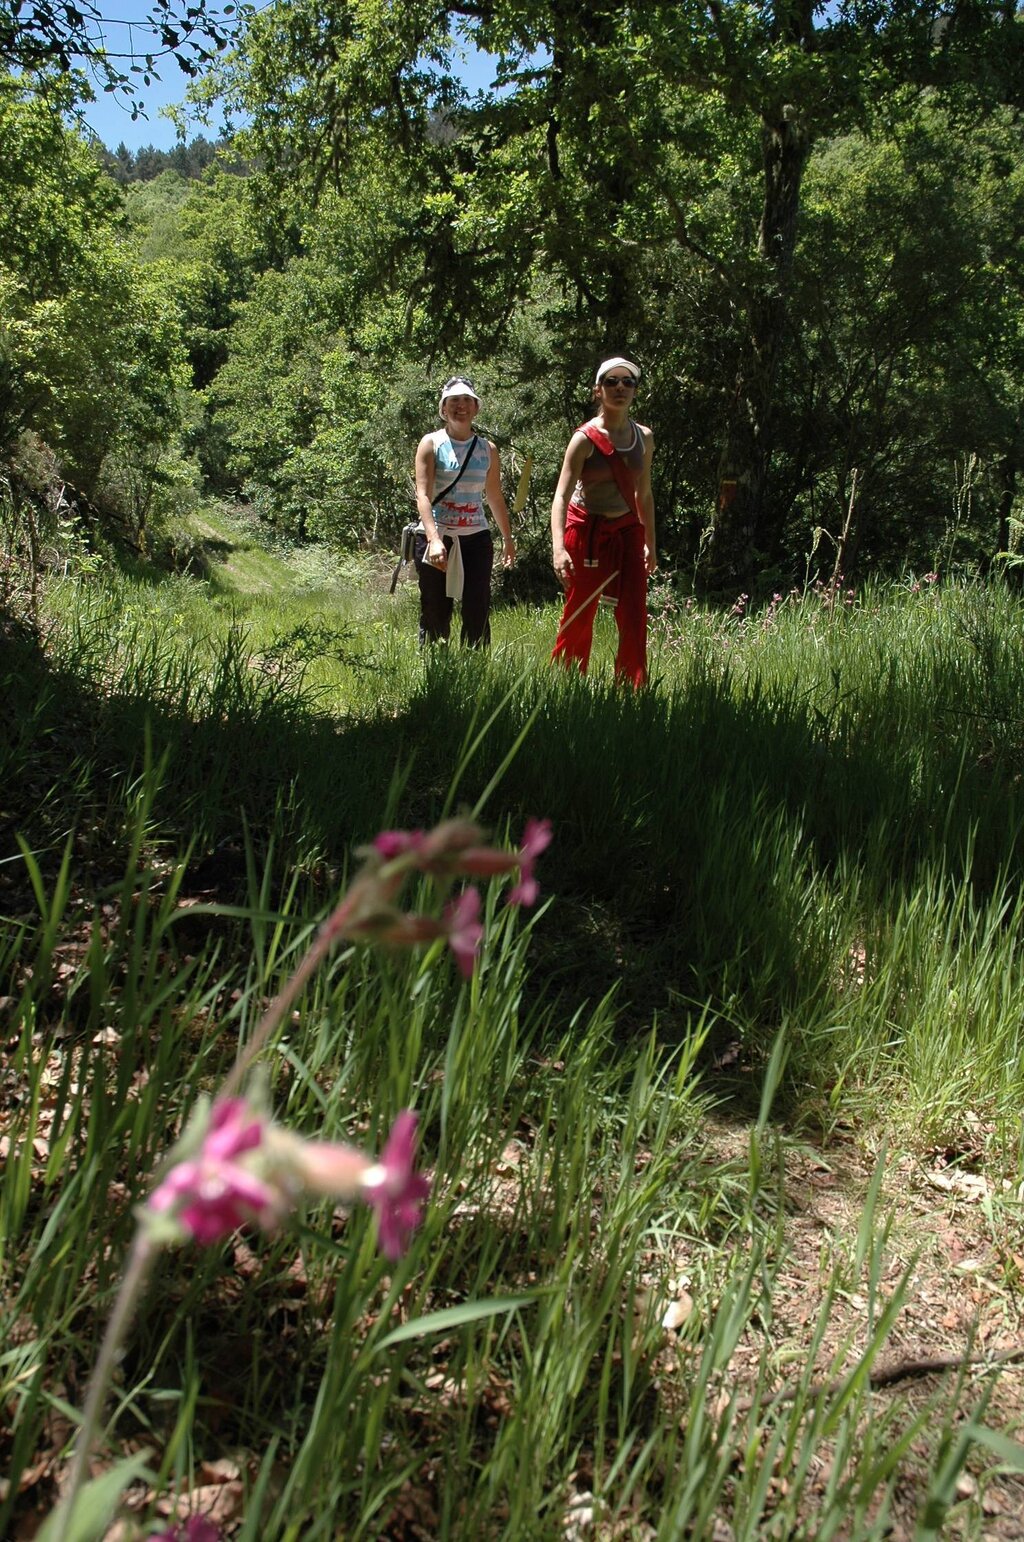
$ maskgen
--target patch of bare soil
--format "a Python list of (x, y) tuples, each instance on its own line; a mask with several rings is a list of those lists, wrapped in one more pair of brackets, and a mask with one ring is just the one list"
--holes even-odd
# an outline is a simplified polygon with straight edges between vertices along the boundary
[[(944, 1411), (951, 1412), (955, 1426), (969, 1422), (987, 1396), (981, 1424), (1017, 1441), (1024, 1426), (1024, 1251), (1020, 1193), (952, 1159), (964, 1154), (940, 1152), (925, 1158), (889, 1154), (871, 1230), (882, 1251), (873, 1304), (867, 1279), (854, 1277), (854, 1259), (876, 1164), (875, 1156), (850, 1142), (820, 1150), (808, 1145), (782, 1148), (783, 1255), (767, 1319), (750, 1330), (729, 1365), (733, 1382), (753, 1397), (765, 1348), (779, 1377), (771, 1393), (785, 1395), (803, 1369), (835, 1275), (838, 1279), (812, 1370), (815, 1385), (827, 1390), (862, 1358), (883, 1302), (903, 1287), (905, 1297), (871, 1370), (872, 1399), (901, 1400), (903, 1429), (929, 1404), (933, 1411), (902, 1461), (889, 1535), (896, 1540), (915, 1536)], [(1024, 1474), (1002, 1471), (994, 1454), (975, 1444), (957, 1484), (957, 1502), (943, 1524), (941, 1536), (993, 1542), (1024, 1538)], [(725, 1158), (744, 1158), (748, 1131), (723, 1125), (710, 1131), (711, 1144)], [(822, 1448), (807, 1498), (810, 1513), (830, 1477), (829, 1451)], [(814, 1536), (812, 1513), (804, 1536)]]

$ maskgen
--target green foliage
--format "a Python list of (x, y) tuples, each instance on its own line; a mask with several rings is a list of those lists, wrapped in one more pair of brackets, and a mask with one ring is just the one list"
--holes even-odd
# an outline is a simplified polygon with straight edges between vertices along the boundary
[(178, 263), (186, 257), (187, 247), (181, 232), (181, 211), (192, 190), (188, 181), (176, 170), (166, 169), (153, 179), (129, 184), (124, 193), (124, 210), (129, 229), (138, 237), (138, 257), (144, 264), (160, 259)]
[[(545, 335), (540, 415), (571, 428), (579, 413), (568, 405), (602, 352), (624, 348), (643, 362), (659, 456), (654, 469), (664, 534), (680, 561), (694, 562), (710, 549), (716, 566), (793, 574), (815, 526), (841, 527), (854, 465), (862, 500), (848, 558), (891, 563), (915, 531), (931, 545), (952, 497), (951, 463), (976, 453), (1002, 469), (976, 484), (975, 516), (991, 528), (1019, 462), (1017, 419), (997, 437), (967, 407), (976, 375), (1002, 400), (986, 343), (1006, 327), (990, 306), (1020, 223), (982, 165), (1020, 166), (1019, 132), (998, 108), (1009, 97), (1023, 28), (1005, 7), (987, 7), (939, 31), (928, 6), (910, 4), (880, 18), (874, 6), (852, 3), (823, 15), (779, 6), (666, 6), (653, 0), (629, 11), (498, 4), (471, 20), (408, 3), (395, 15), (372, 4), (338, 7), (269, 6), (253, 19), (245, 53), (229, 63), (223, 85), (251, 118), (243, 143), (258, 171), (252, 188), (281, 264), (330, 255), (358, 296), (335, 312), (342, 350), (375, 370), (434, 357), (439, 336), (464, 359), (502, 359), (502, 376), (525, 386), (530, 359), (519, 334)], [(277, 517), (301, 528), (301, 506), (326, 530), (318, 483), (339, 455), (299, 413), (273, 429), (275, 467), (246, 470)], [(453, 70), (460, 37), (492, 51), (503, 92), (467, 99)], [(276, 376), (300, 397), (333, 345), (312, 335), (313, 360), (294, 339)], [(873, 157), (878, 218), (856, 222), (858, 173), (841, 148), (857, 141)], [(720, 475), (734, 476), (740, 502), (721, 513), (714, 547), (703, 542)], [(375, 251), (352, 240), (371, 208)], [(914, 281), (935, 286), (935, 305), (913, 304)], [(960, 553), (975, 560), (994, 546), (973, 534)], [(964, 269), (978, 280), (966, 293), (952, 278)], [(809, 203), (800, 186), (808, 163), (815, 167)], [(922, 110), (911, 105), (922, 86), (931, 94)], [(936, 497), (936, 457), (946, 483)]]
[[(594, 362), (622, 348), (644, 366), (638, 411), (656, 434), (655, 489), (663, 556), (704, 584), (744, 566), (743, 589), (786, 587), (840, 547), (847, 572), (949, 561), (982, 568), (1007, 544), (1021, 466), (1021, 134), (1009, 71), (1023, 32), (1015, 12), (986, 6), (939, 31), (927, 6), (908, 4), (885, 14), (855, 2), (822, 14), (733, 0), (715, 9), (648, 0), (628, 10), (500, 3), (471, 18), (416, 4), (360, 4), (270, 5), (246, 18), (246, 44), (210, 77), (247, 124), (197, 180), (187, 156), (128, 184), (122, 237), (110, 188), (55, 124), (14, 101), (8, 223), (14, 291), (0, 351), (7, 442), (28, 426), (54, 442), (88, 492), (141, 480), (153, 496), (193, 498), (193, 458), (208, 488), (245, 497), (279, 534), (391, 545), (408, 509), (413, 444), (433, 419), (432, 391), (446, 370), (473, 368), (487, 386), (487, 418), (512, 472), (528, 453), (536, 466), (526, 542), (542, 567), (544, 518), (567, 434), (588, 410)], [(178, 321), (195, 394), (167, 396), (166, 428), (180, 418), (180, 446), (150, 412), (139, 451), (114, 399), (136, 386), (118, 371), (112, 313), (130, 319), (135, 290), (155, 284)], [(456, 77), (460, 46), (491, 49), (499, 87), (470, 99)], [(160, 320), (144, 397), (154, 406), (172, 343)], [(721, 477), (729, 475), (741, 500), (712, 518)], [(145, 352), (149, 312), (143, 304), (130, 345)], [(100, 433), (85, 443), (85, 412), (100, 399)], [(70, 311), (31, 312), (38, 290)], [(109, 452), (118, 464), (104, 481), (97, 464)], [(38, 414), (27, 399), (38, 383), (45, 399)]]
[[(0, 96), (0, 128), (6, 148), (0, 180), (0, 292), (3, 318), (0, 354), (0, 443), (9, 454), (21, 432), (32, 431), (56, 451), (64, 478), (95, 501), (104, 497), (104, 468), (110, 457), (130, 461), (134, 478), (153, 474), (178, 425), (178, 390), (185, 384), (179, 324), (165, 288), (151, 274), (137, 272), (121, 235), (117, 194), (82, 139), (61, 127), (44, 105), (9, 91)], [(137, 499), (121, 510), (137, 540), (146, 521)]]
[(131, 184), (126, 193), (126, 212), (138, 264), (142, 265), (143, 283), (160, 285), (177, 317), (189, 365), (192, 389), (186, 398), (179, 396), (183, 421), (182, 448), (186, 457), (194, 457), (206, 485), (221, 489), (233, 485), (228, 463), (230, 424), (218, 415), (209, 388), (228, 357), (230, 331), (240, 304), (247, 297), (267, 256), (252, 228), (246, 204), (247, 183), (244, 175), (215, 168), (198, 181), (186, 183), (176, 171), (166, 170), (150, 182)]
[(837, 534), (843, 527), (854, 468), (857, 473), (857, 505), (844, 556), (845, 563), (892, 569), (903, 559), (920, 568), (934, 564), (945, 543), (955, 490), (953, 466), (969, 444), (982, 463), (972, 477), (972, 507), (960, 511), (957, 558), (978, 561), (991, 554), (1001, 464), (1007, 456), (1016, 465), (1022, 449), (1019, 401), (1006, 387), (1009, 358), (1017, 362), (1024, 309), (992, 256), (996, 244), (1014, 244), (1020, 221), (1012, 180), (993, 193), (999, 164), (1020, 164), (1020, 130), (995, 117), (985, 133), (964, 141), (933, 101), (907, 112), (898, 140), (850, 136), (820, 148), (808, 168), (794, 291), (803, 329), (800, 354), (785, 371), (784, 412), (787, 418), (778, 476), (788, 486), (794, 530), (820, 522)]
[(169, 150), (160, 150), (150, 144), (132, 152), (122, 141), (113, 152), (105, 149), (101, 155), (102, 165), (122, 187), (159, 178), (168, 170), (186, 179), (199, 178), (217, 158), (221, 148), (220, 142), (212, 142), (201, 134), (193, 137), (188, 143), (181, 143)]
[(0, 10), (0, 69), (19, 76), (23, 88), (33, 91), (42, 102), (64, 106), (75, 100), (92, 100), (92, 82), (123, 99), (137, 118), (144, 103), (137, 99), (139, 82), (148, 88), (164, 62), (173, 58), (175, 67), (189, 78), (213, 58), (212, 49), (223, 49), (231, 30), (232, 3), (217, 11), (205, 0), (179, 5), (173, 0), (154, 0), (147, 15), (133, 18), (138, 25), (129, 31), (129, 54), (110, 47), (106, 36), (107, 18), (91, 0), (84, 0), (82, 5), (54, 4), (47, 0), (25, 0)]

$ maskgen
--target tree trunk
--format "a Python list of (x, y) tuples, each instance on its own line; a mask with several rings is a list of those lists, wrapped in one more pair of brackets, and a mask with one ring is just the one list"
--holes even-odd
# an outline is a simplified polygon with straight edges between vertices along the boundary
[(775, 380), (787, 327), (791, 269), (797, 230), (801, 182), (811, 142), (786, 109), (776, 122), (763, 122), (764, 197), (758, 244), (758, 272), (744, 296), (745, 322), (733, 400), (720, 460), (717, 502), (707, 554), (706, 576), (711, 588), (739, 587), (749, 593), (761, 566), (777, 558), (780, 533), (774, 526), (768, 494), (773, 445)]

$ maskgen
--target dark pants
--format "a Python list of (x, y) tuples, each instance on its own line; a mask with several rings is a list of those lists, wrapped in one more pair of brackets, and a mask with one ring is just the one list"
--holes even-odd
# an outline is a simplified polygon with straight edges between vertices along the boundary
[[(464, 575), (464, 584), (461, 605), (461, 640), (464, 645), (487, 647), (490, 641), (489, 617), (494, 548), (491, 532), (487, 529), (460, 538)], [(414, 562), (418, 577), (420, 593), (420, 616), (419, 635), (421, 643), (449, 639), (454, 601), (446, 594), (446, 573), (424, 562), (427, 543), (424, 535), (416, 534), (414, 549)], [(454, 537), (443, 536), (446, 551), (450, 553)]]

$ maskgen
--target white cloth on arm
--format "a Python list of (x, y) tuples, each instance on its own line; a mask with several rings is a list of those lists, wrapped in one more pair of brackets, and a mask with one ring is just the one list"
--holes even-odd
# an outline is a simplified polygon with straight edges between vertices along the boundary
[(452, 532), (448, 532), (452, 537), (452, 546), (448, 552), (446, 574), (446, 595), (453, 600), (461, 600), (464, 586), (464, 568), (460, 537)]

